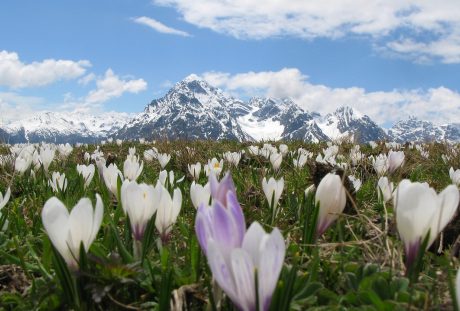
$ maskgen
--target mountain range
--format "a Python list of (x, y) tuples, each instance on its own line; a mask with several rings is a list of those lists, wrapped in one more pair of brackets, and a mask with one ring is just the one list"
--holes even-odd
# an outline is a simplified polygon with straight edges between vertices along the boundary
[(316, 112), (305, 111), (289, 98), (279, 99), (254, 97), (247, 101), (240, 100), (228, 95), (193, 74), (173, 86), (165, 96), (154, 100), (139, 114), (133, 115), (122, 113), (105, 113), (98, 116), (78, 113), (48, 112), (38, 114), (30, 118), (0, 126), (0, 140), (11, 143), (38, 142), (44, 141), (58, 143), (68, 142), (94, 143), (108, 138), (135, 139), (141, 138), (152, 139), (200, 139), (219, 140), (226, 139), (244, 141), (275, 140), (300, 140), (312, 142), (338, 139), (342, 137), (352, 137), (358, 142), (385, 140), (400, 142), (413, 141), (460, 141), (460, 124), (449, 124), (438, 126), (428, 121), (419, 120), (413, 117), (397, 122), (392, 128), (385, 130), (379, 126), (369, 117), (350, 107), (340, 107), (334, 112), (323, 116)]

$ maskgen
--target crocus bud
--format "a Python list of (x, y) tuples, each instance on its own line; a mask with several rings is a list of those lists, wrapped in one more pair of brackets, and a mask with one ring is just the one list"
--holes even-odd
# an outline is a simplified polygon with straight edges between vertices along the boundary
[(188, 165), (188, 170), (190, 174), (193, 178), (194, 180), (198, 180), (200, 175), (201, 169), (201, 164), (202, 163), (198, 162), (195, 164)]
[(427, 248), (434, 242), (438, 235), (450, 221), (456, 212), (459, 202), (459, 192), (456, 186), (450, 185), (439, 194), (426, 183), (412, 182), (406, 179), (400, 182), (396, 190), (394, 197), (394, 204), (396, 212), (396, 219), (398, 232), (405, 245), (406, 259), (406, 267), (410, 267), (416, 257), (422, 242), (430, 231)]
[(152, 185), (138, 184), (134, 181), (125, 180), (122, 185), (121, 190), (121, 200), (123, 209), (129, 218), (134, 239), (139, 241), (143, 239), (144, 232), (148, 222), (156, 211), (158, 206), (154, 203), (159, 200), (159, 196)]
[(190, 187), (190, 193), (191, 199), (193, 206), (197, 209), (202, 204), (208, 205), (211, 197), (210, 186), (209, 182), (204, 186), (197, 184), (193, 181)]
[(162, 169), (168, 164), (171, 158), (171, 155), (169, 154), (163, 153), (159, 153), (157, 156), (157, 160), (158, 160), (160, 165)]
[[(393, 195), (393, 191), (394, 187), (392, 182), (390, 183), (387, 177), (380, 177), (378, 181), (377, 186), (378, 197), (379, 201), (383, 199), (383, 202), (387, 202), (391, 199)], [(382, 196), (384, 197), (382, 199), (381, 195)]]
[(42, 147), (40, 150), (40, 157), (41, 163), (43, 166), (45, 172), (47, 173), (50, 165), (54, 159), (55, 155), (55, 150), (49, 147)]
[(380, 154), (377, 158), (373, 159), (373, 166), (378, 176), (382, 176), (386, 174), (389, 168), (389, 164), (387, 156), (384, 154)]
[(117, 197), (118, 178), (119, 176), (122, 182), (123, 180), (123, 176), (120, 170), (118, 169), (116, 164), (112, 163), (107, 167), (103, 166), (103, 176), (106, 186), (113, 195), (113, 196)]
[(16, 171), (20, 174), (22, 174), (29, 169), (32, 163), (33, 159), (33, 155), (27, 152), (21, 152), (21, 154), (16, 158), (15, 163), (15, 171)]
[(131, 181), (135, 181), (139, 177), (142, 172), (143, 168), (143, 161), (139, 162), (139, 161), (138, 157), (134, 156), (128, 156), (124, 163), (123, 169), (124, 175), (125, 178)]
[(240, 247), (246, 230), (246, 226), (244, 216), (240, 205), (237, 199), (235, 188), (231, 176), (228, 172), (219, 184), (215, 176), (211, 173), (210, 180), (211, 195), (213, 202), (211, 207), (201, 204), (198, 208), (195, 224), (195, 228), (198, 240), (203, 251), (207, 254), (207, 247), (209, 239), (213, 239), (215, 241), (225, 249), (229, 251), (236, 247)]
[(158, 198), (155, 204), (157, 204), (157, 213), (155, 221), (155, 225), (160, 234), (162, 241), (166, 241), (171, 230), (173, 225), (176, 221), (180, 211), (182, 203), (182, 195), (180, 189), (176, 188), (172, 197), (164, 186), (158, 183), (155, 188), (158, 194)]
[(279, 145), (279, 149), (280, 153), (284, 156), (287, 155), (287, 154), (289, 150), (288, 146), (285, 144), (281, 144)]
[(397, 168), (402, 167), (403, 163), (404, 165), (405, 156), (403, 151), (397, 151), (397, 152), (390, 150), (388, 154), (388, 169), (390, 173), (393, 173)]
[[(262, 181), (262, 185), (263, 191), (266, 197), (269, 204), (270, 209), (274, 209), (273, 216), (274, 217), (276, 217), (277, 212), (277, 208), (279, 200), (284, 188), (284, 178), (280, 178), (279, 180), (275, 180), (272, 176), (267, 182), (265, 176)], [(273, 205), (272, 207), (272, 203), (273, 201)]]
[(342, 183), (340, 176), (330, 173), (328, 173), (321, 181), (318, 186), (315, 197), (316, 204), (319, 204), (319, 210), (316, 230), (317, 236), (321, 236), (326, 230), (339, 216), (344, 210), (346, 203), (346, 191)]
[(94, 176), (95, 170), (95, 166), (92, 164), (91, 164), (87, 166), (85, 165), (77, 165), (77, 172), (83, 177), (84, 181), (84, 187), (87, 188), (91, 182)]
[(86, 253), (88, 251), (96, 236), (101, 224), (103, 216), (103, 205), (102, 200), (98, 194), (96, 194), (96, 205), (94, 210), (91, 201), (87, 198), (82, 198), (69, 213), (66, 207), (60, 200), (55, 197), (50, 198), (44, 205), (41, 215), (44, 227), (52, 243), (70, 267), (76, 268), (80, 252), (80, 246), (82, 242)]
[(216, 158), (212, 158), (214, 159), (209, 160), (207, 166), (205, 166), (206, 177), (207, 176), (209, 176), (213, 174), (219, 177), (223, 169), (223, 160), (218, 161)]
[(282, 162), (282, 154), (278, 153), (272, 153), (270, 156), (270, 161), (272, 165), (274, 171), (277, 171), (279, 169)]
[(227, 152), (223, 154), (224, 159), (231, 165), (235, 166), (234, 167), (238, 166), (239, 162), (241, 158), (241, 153), (239, 152)]
[(53, 190), (54, 192), (65, 191), (67, 187), (67, 180), (65, 176), (65, 173), (60, 174), (59, 172), (54, 172), (53, 171), (51, 180), (48, 181), (49, 185)]
[(158, 150), (154, 147), (150, 149), (144, 151), (144, 159), (149, 162), (152, 161), (154, 160), (152, 159), (156, 159), (158, 152)]
[(460, 186), (460, 169), (455, 170), (451, 167), (449, 171), (449, 175), (451, 179), (452, 183), (458, 186)]
[(227, 172), (223, 179), (219, 182), (214, 174), (209, 175), (209, 181), (211, 193), (212, 198), (222, 203), (226, 208), (227, 204), (227, 193), (232, 192), (236, 196), (236, 189), (231, 176), (229, 172)]

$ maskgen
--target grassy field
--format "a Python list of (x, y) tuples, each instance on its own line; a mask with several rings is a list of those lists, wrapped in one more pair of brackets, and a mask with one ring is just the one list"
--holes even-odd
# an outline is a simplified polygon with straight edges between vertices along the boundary
[[(174, 224), (161, 237), (155, 225), (156, 213), (148, 222), (141, 240), (133, 239), (133, 231), (121, 203), (121, 177), (114, 195), (107, 187), (97, 168), (91, 183), (85, 188), (85, 180), (77, 173), (76, 164), (87, 164), (85, 153), (94, 154), (95, 145), (74, 147), (66, 158), (57, 150), (47, 173), (40, 163), (20, 174), (15, 168), (15, 157), (8, 146), (1, 146), (0, 192), (4, 195), (10, 187), (11, 197), (1, 211), (0, 230), (0, 310), (21, 310), (85, 309), (92, 310), (137, 310), (144, 309), (167, 310), (233, 310), (238, 308), (219, 287), (211, 271), (196, 234), (195, 221), (197, 214), (190, 197), (190, 188), (193, 180), (187, 165), (199, 162), (204, 165), (213, 158), (223, 159), (223, 153), (244, 151), (237, 167), (224, 160), (221, 178), (229, 171), (236, 187), (236, 195), (244, 215), (246, 229), (257, 220), (269, 234), (275, 226), (284, 238), (286, 249), (281, 271), (271, 302), (270, 310), (453, 310), (455, 306), (455, 278), (459, 264), (457, 256), (460, 248), (456, 242), (459, 232), (457, 215), (447, 226), (441, 240), (435, 241), (429, 250), (419, 252), (413, 266), (408, 270), (405, 265), (404, 245), (399, 236), (392, 199), (385, 203), (378, 198), (377, 183), (379, 178), (369, 157), (388, 153), (390, 149), (404, 151), (404, 164), (386, 175), (396, 186), (404, 179), (427, 183), (439, 193), (452, 183), (449, 173), (449, 167), (460, 168), (460, 151), (458, 147), (444, 144), (429, 144), (416, 148), (411, 145), (360, 145), (362, 159), (354, 161), (349, 157), (354, 144), (345, 143), (339, 144), (335, 164), (317, 162), (317, 155), (327, 148), (326, 144), (287, 143), (288, 151), (284, 151), (279, 169), (275, 170), (270, 160), (262, 154), (254, 155), (247, 148), (251, 145), (233, 142), (183, 141), (152, 143), (108, 143), (98, 147), (108, 163), (116, 163), (121, 173), (130, 148), (134, 147), (144, 167), (136, 182), (156, 185), (162, 170), (158, 160), (145, 161), (143, 152), (154, 147), (161, 153), (171, 154), (171, 159), (164, 169), (174, 172), (174, 182), (168, 177), (164, 187), (172, 194), (174, 189), (180, 189), (182, 199), (180, 212)], [(81, 198), (87, 197), (96, 205), (96, 194), (100, 195), (103, 205), (102, 223), (87, 253), (83, 246), (74, 257), (75, 265), (68, 265), (50, 240), (43, 224), (42, 209), (49, 198), (56, 196), (70, 210)], [(317, 186), (329, 171), (341, 175), (346, 188), (346, 208), (322, 235), (316, 234), (318, 206), (311, 191), (306, 195), (305, 190), (313, 184)], [(284, 178), (284, 186), (275, 214), (262, 189), (263, 177)], [(67, 189), (55, 192), (49, 184), (53, 172), (65, 173)], [(293, 160), (299, 157), (299, 148), (312, 153), (303, 167), (295, 167)], [(356, 192), (347, 175), (353, 175), (363, 183)], [(209, 181), (202, 168), (197, 184), (204, 185)], [(263, 302), (256, 301), (261, 309), (269, 309)], [(274, 152), (275, 148), (264, 148), (259, 144), (260, 149)], [(247, 286), (235, 279), (236, 287)], [(272, 143), (279, 150), (280, 143)]]

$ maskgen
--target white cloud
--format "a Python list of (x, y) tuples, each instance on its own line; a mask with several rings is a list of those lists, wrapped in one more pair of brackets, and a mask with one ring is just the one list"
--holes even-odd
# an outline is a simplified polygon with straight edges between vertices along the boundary
[(0, 128), (4, 124), (19, 120), (25, 118), (29, 117), (35, 114), (45, 102), (44, 98), (28, 96), (23, 96), (13, 92), (0, 92)]
[(184, 31), (178, 30), (165, 25), (162, 23), (154, 19), (147, 17), (144, 16), (133, 19), (133, 21), (139, 24), (147, 26), (161, 33), (176, 35), (187, 37), (191, 36), (190, 35), (190, 34)]
[(100, 114), (104, 109), (103, 104), (112, 99), (117, 98), (126, 93), (138, 93), (147, 89), (147, 84), (143, 79), (121, 78), (109, 68), (101, 78), (91, 74), (81, 79), (87, 78), (89, 81), (96, 80), (96, 88), (92, 90), (85, 96), (78, 97), (70, 93), (63, 94), (63, 103), (47, 103), (44, 98), (36, 97), (26, 96), (13, 92), (0, 92), (0, 124), (8, 123), (27, 118), (44, 111), (68, 111)]
[(91, 74), (88, 74), (78, 80), (78, 83), (82, 85), (86, 85), (90, 82), (95, 80), (96, 79), (96, 75), (93, 73), (89, 73)]
[(244, 96), (259, 95), (279, 98), (290, 97), (300, 106), (307, 110), (327, 114), (342, 106), (350, 106), (366, 114), (379, 124), (383, 126), (411, 116), (415, 116), (421, 119), (432, 121), (439, 124), (454, 122), (458, 122), (458, 116), (460, 112), (460, 93), (444, 87), (432, 88), (425, 90), (418, 89), (369, 92), (362, 88), (357, 87), (341, 88), (334, 88), (319, 84), (313, 84), (308, 81), (308, 77), (295, 68), (285, 68), (279, 71), (251, 72), (232, 75), (228, 73), (216, 72), (206, 72), (201, 76), (211, 84), (222, 89), (227, 92)]
[[(346, 36), (362, 36), (369, 38), (380, 46), (402, 55), (413, 58), (417, 61), (422, 57), (429, 59), (438, 59), (446, 63), (460, 63), (460, 1), (452, 0), (384, 0), (330, 0), (326, 1), (276, 0), (233, 0), (154, 0), (154, 4), (173, 7), (180, 13), (185, 21), (202, 28), (206, 28), (238, 38), (261, 39), (272, 37), (289, 36), (310, 39), (319, 37), (328, 38), (336, 38)], [(392, 42), (395, 34), (400, 34), (402, 42), (422, 43), (426, 49), (420, 50)], [(425, 41), (419, 39), (424, 37)]]
[(96, 89), (89, 92), (84, 101), (87, 104), (100, 104), (105, 102), (113, 98), (121, 97), (125, 92), (132, 93), (138, 93), (147, 89), (147, 83), (142, 79), (122, 79), (117, 75), (110, 69), (108, 69), (105, 74), (103, 78), (96, 80)]
[(18, 88), (44, 86), (60, 80), (65, 80), (74, 79), (84, 74), (86, 70), (86, 68), (91, 66), (90, 62), (86, 60), (75, 61), (67, 60), (46, 59), (40, 62), (34, 62), (27, 64), (23, 63), (19, 58), (18, 54), (14, 52), (9, 52), (4, 50), (0, 52), (0, 86), (6, 86), (12, 88)]

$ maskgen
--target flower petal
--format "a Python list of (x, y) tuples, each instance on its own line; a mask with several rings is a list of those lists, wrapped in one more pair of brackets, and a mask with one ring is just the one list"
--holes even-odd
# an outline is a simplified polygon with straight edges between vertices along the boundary
[(99, 194), (96, 194), (96, 204), (94, 212), (93, 217), (92, 229), (89, 241), (90, 246), (91, 245), (96, 237), (102, 222), (104, 210), (103, 203), (101, 198)]
[(249, 253), (242, 249), (238, 248), (232, 251), (231, 256), (231, 264), (236, 287), (236, 292), (238, 300), (238, 303), (243, 310), (255, 310), (256, 305), (255, 288), (255, 268), (254, 263)]
[(209, 265), (212, 272), (213, 276), (219, 285), (225, 292), (230, 298), (233, 302), (237, 304), (237, 296), (235, 286), (235, 282), (232, 274), (231, 267), (227, 263), (220, 247), (214, 240), (210, 239), (208, 242), (208, 254), (207, 256)]
[(244, 237), (242, 244), (242, 248), (248, 252), (251, 256), (254, 262), (258, 266), (262, 239), (267, 235), (262, 226), (257, 222), (253, 222), (247, 231)]
[(93, 209), (91, 201), (87, 198), (82, 198), (72, 210), (69, 217), (69, 245), (74, 256), (78, 258), (81, 241), (83, 243), (86, 251), (89, 249), (90, 243), (89, 243), (93, 228), (92, 229), (93, 219)]
[(54, 246), (65, 260), (68, 263), (72, 261), (72, 257), (70, 253), (69, 249), (67, 245), (67, 238), (69, 234), (68, 230), (69, 214), (67, 209), (61, 201), (55, 197), (51, 197), (45, 204), (42, 210), (41, 214), (43, 225), (51, 241)]
[(277, 283), (284, 261), (286, 248), (284, 239), (280, 231), (275, 227), (269, 235), (265, 235), (261, 243), (261, 248), (258, 266), (259, 266), (259, 271), (258, 275), (259, 283), (259, 299), (262, 310), (268, 310), (270, 305), (271, 299)]

